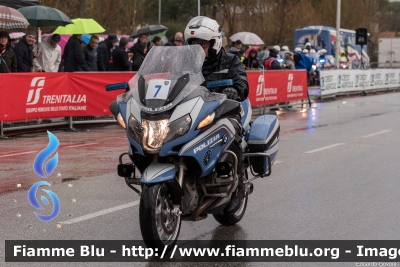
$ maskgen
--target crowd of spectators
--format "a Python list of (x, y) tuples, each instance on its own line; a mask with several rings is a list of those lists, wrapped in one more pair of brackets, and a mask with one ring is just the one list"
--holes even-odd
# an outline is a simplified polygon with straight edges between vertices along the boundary
[[(12, 41), (8, 32), (4, 31), (0, 31), (0, 73), (19, 72), (56, 72), (63, 71), (67, 72), (88, 71), (137, 71), (143, 62), (148, 51), (153, 47), (162, 45), (162, 38), (156, 35), (151, 41), (147, 42), (148, 35), (144, 34), (140, 35), (136, 43), (131, 47), (129, 47), (129, 39), (124, 37), (118, 39), (117, 35), (112, 33), (103, 41), (96, 35), (92, 35), (87, 45), (83, 42), (81, 34), (75, 34), (70, 37), (65, 45), (63, 54), (59, 44), (61, 40), (61, 36), (57, 33), (52, 35), (40, 43), (37, 43), (37, 32), (32, 29), (28, 29), (25, 35), (17, 42)], [(178, 32), (166, 45), (177, 46), (184, 44), (182, 33)]]
[[(156, 35), (151, 41), (146, 34), (141, 34), (134, 45), (128, 49), (130, 39), (123, 37), (119, 40), (117, 35), (112, 33), (104, 40), (100, 42), (100, 38), (93, 34), (87, 44), (83, 43), (81, 34), (72, 35), (65, 45), (63, 55), (60, 45), (61, 37), (56, 33), (37, 45), (37, 34), (35, 30), (29, 29), (21, 40), (14, 45), (7, 31), (0, 31), (0, 73), (15, 72), (54, 72), (63, 71), (67, 72), (86, 71), (138, 71), (151, 47), (162, 45), (162, 39)], [(246, 70), (306, 69), (310, 70), (312, 64), (318, 61), (319, 57), (326, 55), (323, 50), (317, 52), (308, 42), (302, 47), (296, 47), (293, 53), (285, 44), (281, 49), (278, 45), (266, 47), (259, 52), (250, 46), (246, 52), (242, 40), (236, 40), (226, 51), (239, 57)], [(181, 46), (186, 44), (182, 33), (178, 32), (166, 42), (164, 46)], [(344, 61), (346, 57), (343, 53), (339, 60)]]

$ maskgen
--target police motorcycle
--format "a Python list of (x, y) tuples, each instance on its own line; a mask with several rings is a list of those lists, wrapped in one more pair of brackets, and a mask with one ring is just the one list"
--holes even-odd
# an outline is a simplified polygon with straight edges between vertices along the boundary
[(315, 61), (312, 67), (313, 72), (315, 73), (315, 78), (314, 76), (315, 81), (314, 85), (320, 85), (320, 71), (323, 70), (328, 70), (333, 69), (335, 68), (334, 61), (333, 57), (329, 55), (325, 55), (326, 51), (327, 50), (323, 49), (319, 52), (321, 53), (320, 55)]
[[(147, 246), (163, 248), (175, 244), (178, 238), (182, 221), (197, 221), (205, 219), (210, 213), (221, 225), (234, 225), (244, 217), (248, 201), (248, 196), (253, 190), (252, 180), (269, 176), (278, 151), (280, 125), (276, 115), (262, 115), (251, 122), (252, 110), (248, 99), (242, 102), (228, 100), (224, 94), (215, 93), (200, 85), (205, 81), (201, 71), (205, 56), (204, 51), (200, 45), (189, 45), (185, 46), (152, 47), (136, 75), (127, 83), (106, 85), (106, 90), (126, 89), (125, 93), (118, 96), (116, 101), (110, 104), (110, 109), (121, 126), (125, 128), (128, 141), (128, 152), (119, 156), (118, 175), (124, 177), (126, 184), (140, 195), (139, 217), (141, 233)], [(243, 160), (245, 196), (236, 212), (227, 215), (224, 211), (232, 196), (237, 193), (238, 181), (237, 167), (239, 160)], [(228, 149), (235, 137), (235, 128), (227, 117), (240, 113), (244, 136), (241, 144), (243, 152), (242, 159), (238, 159), (234, 153)], [(208, 88), (232, 85), (232, 79), (207, 83)]]

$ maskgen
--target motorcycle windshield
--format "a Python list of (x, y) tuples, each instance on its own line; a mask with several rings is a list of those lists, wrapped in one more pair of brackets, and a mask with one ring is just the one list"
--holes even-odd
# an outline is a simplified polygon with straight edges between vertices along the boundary
[(139, 105), (142, 110), (148, 113), (157, 113), (166, 111), (174, 107), (203, 83), (202, 67), (205, 57), (204, 51), (200, 45), (186, 45), (182, 46), (156, 46), (152, 48), (146, 56), (138, 72), (129, 82), (131, 90), (124, 97), (126, 101), (128, 97), (132, 96)]

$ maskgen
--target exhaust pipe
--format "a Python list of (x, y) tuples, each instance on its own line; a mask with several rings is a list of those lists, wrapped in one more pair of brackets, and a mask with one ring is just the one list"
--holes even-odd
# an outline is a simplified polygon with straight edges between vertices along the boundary
[(211, 199), (207, 199), (204, 203), (197, 207), (197, 209), (192, 213), (191, 218), (192, 221), (196, 221), (201, 219), (200, 217), (201, 213), (207, 209), (211, 204), (217, 200), (217, 198), (209, 198)]

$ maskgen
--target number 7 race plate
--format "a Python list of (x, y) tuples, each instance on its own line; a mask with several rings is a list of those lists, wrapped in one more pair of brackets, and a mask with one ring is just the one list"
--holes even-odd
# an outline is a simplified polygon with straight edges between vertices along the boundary
[(170, 86), (171, 84), (171, 80), (158, 79), (154, 79), (149, 81), (149, 83), (146, 95), (146, 100), (155, 99), (157, 99), (166, 100), (168, 95)]

